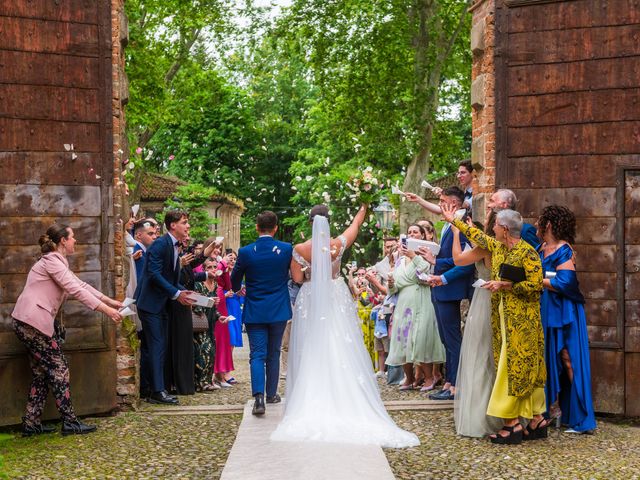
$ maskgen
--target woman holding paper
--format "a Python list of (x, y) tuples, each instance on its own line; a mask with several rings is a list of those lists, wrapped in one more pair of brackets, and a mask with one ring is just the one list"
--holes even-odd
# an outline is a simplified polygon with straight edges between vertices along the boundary
[(457, 433), (464, 436), (482, 437), (496, 431), (500, 426), (499, 420), (486, 414), (495, 378), (495, 368), (492, 345), (491, 308), (491, 292), (481, 286), (491, 276), (491, 256), (489, 252), (477, 246), (470, 250), (462, 250), (457, 228), (452, 227), (453, 239), (452, 255), (456, 265), (469, 265), (475, 262), (476, 269), (478, 273), (478, 281), (473, 285), (475, 289), (466, 319), (457, 374), (454, 408), (454, 419)]
[(76, 241), (73, 230), (65, 225), (53, 224), (39, 240), (42, 256), (29, 271), (26, 284), (16, 303), (12, 313), (14, 332), (27, 349), (32, 372), (32, 383), (29, 392), (26, 414), (23, 418), (22, 435), (27, 436), (53, 432), (55, 428), (41, 424), (41, 418), (49, 388), (53, 391), (57, 407), (62, 417), (62, 434), (85, 434), (96, 430), (95, 426), (84, 424), (76, 416), (71, 402), (69, 380), (69, 367), (61, 348), (64, 338), (64, 326), (56, 320), (56, 315), (67, 296), (71, 296), (85, 304), (88, 308), (104, 313), (117, 323), (123, 318), (118, 310), (122, 306), (121, 302), (111, 299), (78, 278), (70, 270), (67, 257), (75, 252)]
[[(418, 389), (423, 392), (431, 391), (440, 379), (439, 365), (445, 361), (445, 350), (438, 333), (434, 309), (431, 299), (430, 287), (424, 282), (420, 282), (419, 274), (428, 274), (430, 266), (420, 252), (410, 251), (401, 240), (399, 252), (401, 256), (389, 280), (389, 294), (399, 293), (394, 313), (389, 352), (386, 362), (389, 366), (402, 366), (405, 374), (404, 382), (400, 385), (400, 390)], [(418, 224), (409, 225), (407, 237), (425, 240), (425, 232)], [(414, 376), (414, 364), (418, 373)]]
[(584, 306), (585, 300), (580, 291), (575, 269), (575, 256), (570, 244), (574, 242), (576, 222), (573, 212), (563, 206), (551, 205), (544, 208), (537, 222), (538, 236), (543, 242), (539, 249), (544, 273), (541, 313), (545, 336), (547, 375), (546, 396), (550, 414), (554, 417), (561, 414), (562, 423), (569, 426), (569, 433), (583, 433), (593, 431), (596, 427), (591, 390), (591, 378), (589, 344)]
[[(443, 208), (443, 217), (462, 232), (470, 241), (491, 253), (491, 280), (483, 286), (491, 292), (493, 344), (493, 350), (497, 374), (486, 414), (505, 419), (502, 429), (490, 436), (491, 442), (501, 444), (520, 444), (523, 439), (532, 440), (539, 438), (546, 438), (548, 422), (542, 415), (546, 410), (544, 387), (546, 379), (546, 369), (544, 359), (544, 336), (540, 319), (540, 295), (542, 288), (542, 266), (537, 252), (528, 244), (521, 240), (522, 216), (513, 210), (503, 210), (497, 214), (494, 227), (495, 239), (455, 218), (455, 208), (445, 204)], [(520, 417), (530, 420), (525, 431), (520, 423)], [(514, 281), (504, 280), (508, 276)]]

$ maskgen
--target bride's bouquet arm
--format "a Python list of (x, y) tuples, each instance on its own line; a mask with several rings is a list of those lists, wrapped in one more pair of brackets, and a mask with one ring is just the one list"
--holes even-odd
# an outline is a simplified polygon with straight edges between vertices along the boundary
[(355, 216), (351, 224), (342, 234), (346, 240), (346, 244), (345, 248), (349, 248), (355, 240), (358, 234), (360, 228), (365, 220), (368, 208), (367, 204), (363, 204)]

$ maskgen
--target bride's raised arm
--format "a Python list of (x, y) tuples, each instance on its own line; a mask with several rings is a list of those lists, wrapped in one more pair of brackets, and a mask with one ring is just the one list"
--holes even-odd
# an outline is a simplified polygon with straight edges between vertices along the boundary
[(363, 204), (355, 216), (351, 224), (341, 235), (346, 239), (346, 244), (345, 248), (349, 248), (355, 240), (358, 234), (360, 228), (364, 222), (367, 214), (368, 206)]

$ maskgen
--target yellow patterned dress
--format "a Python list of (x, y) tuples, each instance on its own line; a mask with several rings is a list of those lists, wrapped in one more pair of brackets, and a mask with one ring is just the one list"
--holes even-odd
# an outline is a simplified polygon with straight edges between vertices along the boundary
[(541, 323), (540, 310), (540, 298), (543, 280), (541, 262), (538, 254), (526, 241), (520, 240), (512, 249), (476, 228), (470, 227), (457, 219), (452, 223), (473, 243), (491, 252), (492, 256), (491, 280), (500, 280), (498, 273), (502, 263), (524, 268), (527, 277), (525, 281), (514, 284), (510, 290), (500, 290), (491, 296), (492, 311), (493, 351), (497, 374), (487, 411), (488, 415), (503, 418), (531, 418), (546, 411), (544, 391), (546, 376), (546, 368), (544, 358), (544, 335)]

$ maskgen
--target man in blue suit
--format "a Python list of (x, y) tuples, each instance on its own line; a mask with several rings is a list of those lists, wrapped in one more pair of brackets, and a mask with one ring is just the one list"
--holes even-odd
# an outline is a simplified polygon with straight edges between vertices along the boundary
[[(446, 224), (441, 235), (440, 250), (435, 260), (434, 274), (430, 282), (439, 332), (446, 351), (446, 363), (445, 384), (443, 390), (439, 393), (430, 395), (430, 398), (440, 400), (452, 400), (454, 396), (462, 340), (460, 303), (462, 299), (467, 298), (474, 275), (474, 265), (464, 266), (455, 266), (452, 256), (453, 241), (454, 237), (450, 225)], [(440, 205), (448, 204), (460, 209), (464, 201), (464, 192), (457, 187), (451, 187), (444, 190), (440, 199)], [(460, 233), (459, 239), (462, 246), (469, 243), (465, 236)]]
[(275, 213), (266, 210), (257, 216), (256, 227), (259, 237), (256, 242), (239, 249), (236, 264), (230, 276), (234, 292), (241, 290), (244, 277), (246, 291), (243, 318), (250, 344), (250, 363), (252, 394), (255, 399), (252, 414), (261, 415), (265, 413), (265, 389), (267, 403), (277, 403), (281, 400), (277, 392), (279, 376), (279, 363), (282, 338), (287, 322), (292, 316), (292, 311), (288, 288), (289, 272), (293, 249), (291, 244), (278, 241), (273, 238), (278, 228), (278, 219)]
[(173, 210), (166, 213), (164, 223), (169, 232), (155, 240), (147, 250), (142, 276), (136, 290), (136, 303), (148, 351), (149, 379), (152, 392), (147, 400), (151, 403), (168, 404), (178, 404), (177, 398), (168, 394), (164, 384), (164, 365), (167, 346), (169, 301), (173, 300), (189, 306), (194, 302), (188, 297), (192, 294), (179, 284), (180, 263), (179, 256), (179, 246), (189, 233), (188, 216), (184, 211)]
[[(135, 264), (136, 285), (139, 284), (144, 273), (144, 267), (146, 259), (146, 252), (157, 237), (157, 225), (154, 220), (148, 218), (140, 220), (134, 224), (133, 231), (133, 236), (135, 241), (135, 245), (133, 249), (133, 257)], [(149, 365), (149, 354), (146, 340), (139, 324), (138, 336), (140, 340), (140, 395), (144, 398), (148, 398), (151, 392)], [(135, 272), (130, 272), (131, 276)]]
[[(487, 209), (489, 214), (495, 214), (500, 211), (507, 209), (516, 210), (517, 202), (517, 198), (514, 192), (508, 189), (500, 189), (493, 193), (487, 203)], [(538, 249), (540, 242), (537, 236), (535, 226), (528, 223), (523, 223), (521, 234), (521, 238), (531, 245), (534, 249)]]

